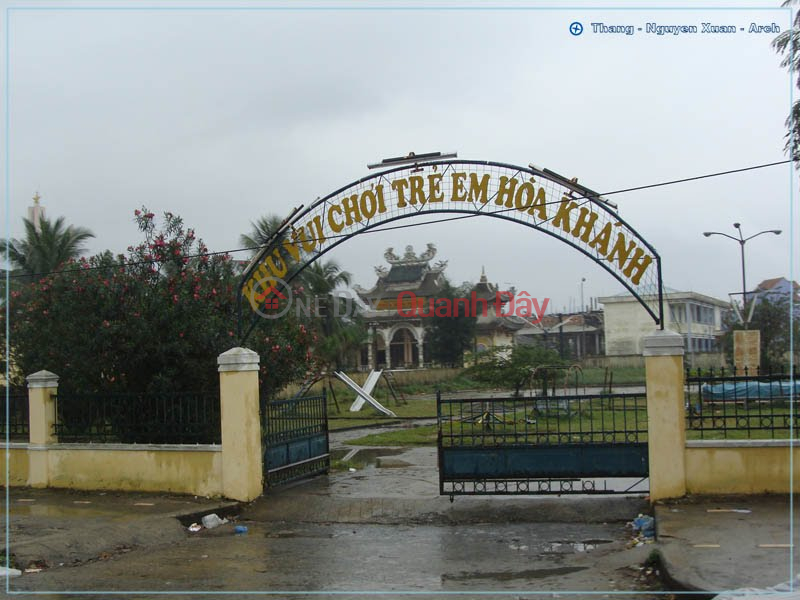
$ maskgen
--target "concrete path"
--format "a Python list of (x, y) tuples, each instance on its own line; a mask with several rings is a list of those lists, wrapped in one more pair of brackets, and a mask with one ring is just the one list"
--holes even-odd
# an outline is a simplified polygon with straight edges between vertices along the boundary
[(750, 496), (740, 497), (689, 499), (657, 504), (655, 508), (657, 547), (661, 553), (668, 576), (675, 584), (687, 589), (719, 594), (739, 588), (765, 588), (789, 581), (800, 572), (800, 560), (790, 547), (790, 530), (794, 518), (794, 543), (796, 548), (800, 538), (797, 525), (800, 505), (795, 499), (794, 514), (790, 514), (789, 496)]
[(429, 447), (410, 448), (364, 447), (343, 448), (341, 438), (333, 445), (339, 453), (357, 449), (348, 462), (357, 466), (354, 472), (346, 471), (329, 478), (320, 478), (281, 488), (274, 492), (268, 491), (264, 499), (246, 508), (242, 516), (260, 521), (285, 521), (328, 523), (441, 524), (458, 524), (483, 522), (536, 523), (550, 522), (581, 523), (597, 522), (600, 514), (605, 521), (627, 522), (649, 507), (642, 495), (625, 497), (609, 495), (603, 496), (459, 496), (451, 503), (448, 497), (439, 495), (438, 473), (436, 449)]
[[(457, 497), (453, 503), (439, 495), (435, 448), (394, 449), (347, 446), (353, 431), (335, 435), (333, 446), (338, 453), (349, 452), (355, 468), (273, 491), (250, 505), (182, 496), (19, 489), (9, 491), (10, 547), (21, 567), (44, 563), (45, 569), (8, 580), (15, 591), (87, 590), (244, 590), (284, 589), (288, 591), (373, 589), (390, 593), (398, 590), (463, 592), (466, 598), (474, 590), (519, 591), (518, 598), (533, 590), (602, 592), (607, 598), (619, 591), (638, 591), (632, 597), (653, 598), (653, 581), (642, 580), (639, 565), (657, 548), (671, 582), (663, 590), (691, 589), (712, 595), (740, 588), (769, 588), (800, 574), (800, 562), (791, 555), (789, 532), (792, 517), (788, 497), (771, 496), (674, 501), (656, 505), (657, 543), (629, 549), (626, 522), (647, 509), (645, 498), (610, 496), (528, 497)], [(175, 516), (208, 514), (233, 515), (250, 529), (246, 536), (234, 535), (233, 524), (191, 535)]]
[(34, 563), (50, 567), (69, 566), (129, 552), (134, 549), (172, 543), (186, 538), (185, 529), (176, 516), (217, 512), (221, 516), (234, 510), (238, 512), (238, 504), (230, 501), (198, 497), (157, 494), (113, 492), (82, 492), (52, 489), (10, 488), (8, 505), (4, 501), (0, 504), (3, 526), (0, 532), (0, 546), (6, 547), (6, 517), (9, 525), (9, 544), (18, 566), (23, 569)]
[[(20, 490), (11, 506), (12, 519), (19, 521), (11, 535), (12, 548), (34, 548), (50, 557), (49, 568), (9, 580), (13, 590), (41, 593), (40, 598), (57, 598), (48, 592), (90, 592), (80, 598), (105, 598), (101, 590), (120, 592), (147, 591), (168, 592), (168, 598), (190, 598), (182, 591), (238, 592), (226, 598), (251, 598), (249, 591), (285, 591), (279, 597), (308, 597), (306, 591), (336, 591), (340, 597), (353, 597), (347, 591), (368, 590), (378, 592), (381, 598), (401, 598), (398, 592), (413, 592), (417, 598), (434, 598), (425, 592), (458, 593), (461, 598), (479, 597), (474, 592), (508, 594), (512, 598), (556, 597), (571, 589), (579, 599), (585, 590), (609, 599), (624, 591), (629, 600), (654, 600), (658, 581), (642, 567), (653, 546), (630, 547), (631, 532), (624, 524), (646, 506), (642, 498), (599, 497), (457, 498), (454, 503), (439, 495), (434, 448), (390, 449), (359, 448), (356, 472), (339, 472), (275, 490), (252, 504), (242, 506), (234, 523), (192, 534), (167, 515), (214, 508), (213, 503), (181, 497), (150, 498), (117, 494), (109, 502), (97, 494), (64, 494), (48, 491)], [(62, 507), (37, 511), (64, 529), (55, 537), (41, 529), (39, 540), (24, 521), (27, 505)], [(73, 567), (54, 562), (52, 557), (67, 556), (74, 545), (90, 544), (81, 556), (98, 553)], [(234, 524), (248, 527), (246, 535), (235, 535)], [(108, 552), (111, 537), (122, 545)], [(58, 599), (79, 597), (68, 593)]]

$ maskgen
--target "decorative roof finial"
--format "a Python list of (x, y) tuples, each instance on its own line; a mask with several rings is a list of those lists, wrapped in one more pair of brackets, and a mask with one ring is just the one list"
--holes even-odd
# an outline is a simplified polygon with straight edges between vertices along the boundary
[(33, 198), (34, 203), (38, 206), (41, 198), (37, 190)]

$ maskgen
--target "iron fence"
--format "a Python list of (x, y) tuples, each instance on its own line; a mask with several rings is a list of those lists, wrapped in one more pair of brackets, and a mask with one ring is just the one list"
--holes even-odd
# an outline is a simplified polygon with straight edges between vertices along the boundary
[(56, 397), (56, 415), (55, 432), (60, 442), (149, 443), (177, 444), (182, 443), (221, 443), (220, 401), (218, 393), (83, 393), (60, 389)]
[(263, 427), (263, 440), (268, 445), (272, 445), (303, 437), (327, 433), (328, 429), (327, 418), (327, 398), (324, 389), (323, 394), (318, 396), (307, 396), (275, 401), (269, 401), (263, 396), (261, 412), (264, 416)]
[(324, 388), (321, 396), (295, 397), (287, 400), (269, 401), (264, 395), (261, 400), (262, 432), (264, 451), (264, 482), (268, 488), (301, 478), (329, 471), (330, 465), (327, 407), (327, 398)]
[(0, 411), (0, 433), (5, 439), (6, 435), (11, 440), (19, 441), (28, 440), (29, 434), (29, 407), (28, 390), (23, 387), (0, 387), (0, 391), (6, 404), (4, 406), (4, 410)]
[(647, 411), (645, 394), (621, 393), (617, 394), (571, 395), (526, 398), (520, 397), (488, 399), (457, 399), (437, 398), (437, 407), (439, 430), (439, 444), (443, 447), (475, 446), (488, 447), (505, 446), (604, 443), (635, 443), (647, 441)]
[(740, 370), (710, 369), (703, 371), (699, 369), (694, 371), (687, 370), (685, 398), (687, 439), (789, 439), (800, 425), (798, 414), (800, 394), (797, 372), (744, 369)]

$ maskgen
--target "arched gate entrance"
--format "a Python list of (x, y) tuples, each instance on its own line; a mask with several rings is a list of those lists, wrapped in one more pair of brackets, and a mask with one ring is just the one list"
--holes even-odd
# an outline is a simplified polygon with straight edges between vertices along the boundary
[[(310, 264), (341, 243), (364, 232), (398, 220), (431, 214), (441, 214), (444, 221), (483, 215), (516, 223), (556, 238), (602, 267), (635, 297), (657, 324), (663, 329), (661, 260), (656, 250), (621, 217), (615, 205), (585, 186), (546, 170), (490, 161), (450, 159), (417, 160), (369, 175), (343, 187), (305, 207), (297, 208), (248, 265), (241, 282), (238, 325), (239, 340), (243, 346), (271, 302), (270, 294), (289, 295), (291, 282)], [(643, 477), (647, 475), (646, 419), (644, 427), (618, 426), (617, 415), (633, 408), (639, 416), (644, 398), (599, 398), (575, 398), (554, 408), (542, 407), (541, 400), (516, 405), (505, 403), (500, 410), (467, 407), (439, 402), (439, 458), (442, 493), (563, 493), (573, 491), (602, 491), (565, 485), (588, 476)], [(597, 430), (583, 431), (584, 421), (578, 420), (579, 431), (572, 431), (573, 411), (586, 412), (588, 406), (601, 421), (611, 417), (614, 426), (608, 431), (603, 423)], [(393, 340), (387, 340), (387, 352), (395, 352), (405, 362), (413, 362), (413, 342), (403, 339), (394, 351)], [(543, 433), (537, 426), (544, 420), (549, 424)], [(244, 304), (251, 306), (250, 317), (245, 317)], [(312, 460), (302, 452), (294, 459)], [(455, 426), (461, 433), (452, 435)]]

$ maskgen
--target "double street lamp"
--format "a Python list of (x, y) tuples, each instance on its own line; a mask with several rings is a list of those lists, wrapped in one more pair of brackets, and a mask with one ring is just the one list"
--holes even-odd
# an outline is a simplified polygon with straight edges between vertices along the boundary
[(740, 244), (741, 258), (742, 284), (742, 320), (746, 330), (748, 323), (745, 318), (746, 296), (745, 254), (745, 246), (746, 242), (763, 234), (770, 233), (777, 235), (781, 234), (782, 230), (778, 229), (766, 230), (762, 231), (747, 237), (743, 237), (740, 223), (733, 224), (738, 234), (738, 238), (728, 234), (719, 232), (704, 232), (703, 234), (706, 238), (715, 235), (719, 235), (731, 239)]

